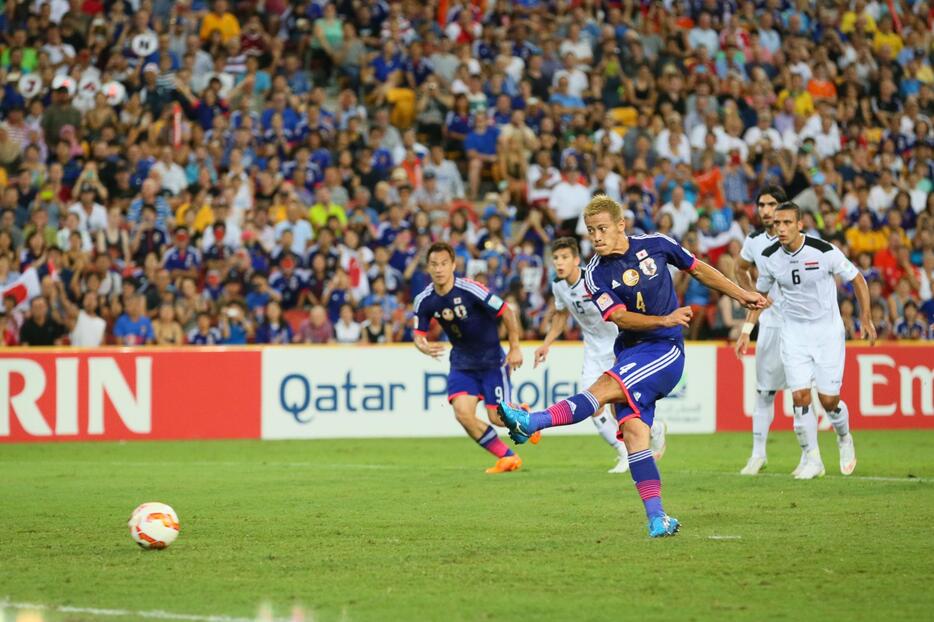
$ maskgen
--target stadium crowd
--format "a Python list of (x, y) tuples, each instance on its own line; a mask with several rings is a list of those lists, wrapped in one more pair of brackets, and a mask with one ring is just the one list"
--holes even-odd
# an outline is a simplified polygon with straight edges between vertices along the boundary
[[(758, 188), (777, 183), (804, 209), (807, 232), (838, 244), (870, 281), (874, 322), (882, 338), (934, 338), (934, 72), (932, 66), (934, 3), (922, 0), (515, 0), (214, 0), (6, 0), (0, 19), (0, 115), (0, 285), (4, 290), (0, 327), (5, 345), (339, 343), (411, 341), (411, 298), (429, 283), (422, 252), (435, 240), (448, 240), (457, 250), (459, 272), (485, 284), (518, 309), (526, 338), (540, 338), (549, 318), (549, 241), (559, 235), (583, 235), (581, 212), (593, 194), (604, 193), (625, 205), (629, 232), (662, 232), (730, 275), (744, 237), (757, 226), (754, 203)], [(738, 305), (683, 277), (678, 292), (696, 311), (689, 338), (736, 337), (746, 313)], [(849, 337), (858, 335), (852, 292), (840, 287), (839, 298)]]

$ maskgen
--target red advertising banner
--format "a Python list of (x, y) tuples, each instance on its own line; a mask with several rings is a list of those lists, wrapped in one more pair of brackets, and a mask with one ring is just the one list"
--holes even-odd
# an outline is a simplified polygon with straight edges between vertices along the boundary
[(86, 440), (258, 438), (260, 434), (261, 410), (261, 352), (257, 350), (225, 350), (221, 348), (150, 349), (24, 349), (0, 352), (0, 442)]
[[(846, 347), (846, 361), (841, 395), (848, 405), (851, 425), (856, 429), (891, 429), (934, 428), (934, 345), (882, 345), (874, 346), (856, 345)], [(717, 354), (717, 431), (747, 431), (751, 429), (751, 416), (755, 401), (755, 362), (751, 352), (740, 361), (735, 355), (731, 347), (721, 347)], [(776, 399), (776, 416), (772, 429), (792, 429), (791, 396), (783, 391)]]

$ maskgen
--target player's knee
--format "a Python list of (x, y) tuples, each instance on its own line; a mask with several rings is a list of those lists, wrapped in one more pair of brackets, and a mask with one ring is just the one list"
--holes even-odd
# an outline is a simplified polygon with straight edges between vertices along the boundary
[(840, 399), (840, 395), (834, 396), (822, 395), (819, 395), (819, 400), (821, 404), (825, 411), (832, 411), (836, 410), (839, 404)]
[(757, 392), (757, 398), (761, 404), (767, 407), (771, 406), (774, 402), (776, 393), (775, 391), (767, 391), (761, 390)]
[(811, 395), (810, 388), (793, 392), (793, 402), (795, 406), (809, 406), (811, 403)]
[(650, 440), (650, 427), (638, 417), (634, 417), (622, 423), (622, 429), (624, 440), (627, 450), (631, 453), (644, 450), (649, 448)]
[(475, 419), (475, 413), (464, 408), (455, 408), (455, 417), (458, 422), (463, 426), (467, 425)]
[(502, 419), (498, 414), (497, 410), (493, 409), (487, 409), (487, 412), (490, 423), (496, 426), (504, 427), (505, 425)]

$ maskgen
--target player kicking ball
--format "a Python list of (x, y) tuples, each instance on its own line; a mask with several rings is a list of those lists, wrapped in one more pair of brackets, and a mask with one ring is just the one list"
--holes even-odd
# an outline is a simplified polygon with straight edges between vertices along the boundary
[(861, 314), (861, 337), (875, 343), (876, 332), (871, 320), (869, 290), (863, 275), (834, 245), (802, 233), (801, 209), (790, 201), (776, 207), (773, 221), (778, 240), (762, 251), (762, 260), (756, 263), (760, 269), (757, 285), (758, 292), (767, 292), (776, 284), (783, 298), (780, 349), (787, 384), (793, 393), (794, 430), (806, 459), (794, 478), (805, 480), (823, 476), (825, 472), (818, 445), (817, 418), (811, 407), (811, 387), (813, 378), (820, 401), (837, 433), (841, 474), (848, 475), (854, 471), (856, 464), (855, 446), (849, 428), (849, 413), (846, 405), (840, 398), (845, 359), (845, 332), (837, 300), (835, 275), (853, 284)]
[[(570, 314), (582, 328), (584, 347), (584, 362), (579, 383), (580, 388), (591, 386), (615, 361), (614, 344), (619, 333), (617, 326), (610, 322), (605, 322), (601, 314), (594, 306), (584, 284), (584, 272), (580, 266), (580, 255), (578, 243), (574, 237), (561, 237), (551, 244), (552, 257), (556, 275), (551, 287), (554, 299), (554, 312), (549, 330), (542, 345), (535, 352), (535, 367), (545, 362), (551, 346), (564, 331)], [(591, 419), (601, 436), (617, 453), (617, 463), (608, 473), (626, 473), (629, 469), (628, 454), (625, 444), (617, 438), (618, 424), (608, 409), (602, 408), (596, 411)], [(654, 458), (659, 461), (665, 450), (665, 426), (660, 420), (653, 423), (651, 431), (651, 444)], [(536, 443), (536, 438), (531, 438), (532, 443)]]
[[(447, 348), (441, 343), (427, 341), (426, 334), (432, 318), (438, 321), (452, 345), (448, 381), (448, 399), (454, 409), (455, 417), (472, 439), (498, 459), (495, 465), (485, 470), (491, 474), (508, 472), (520, 469), (522, 461), (498, 436), (494, 428), (476, 416), (476, 409), (480, 399), (485, 402), (490, 420), (497, 425), (503, 425), (496, 411), (497, 402), (511, 399), (510, 371), (520, 368), (523, 361), (519, 341), (520, 331), (517, 318), (503, 300), (475, 281), (455, 277), (455, 252), (449, 244), (438, 242), (428, 247), (427, 268), (432, 281), (414, 300), (415, 323), (414, 342), (419, 351), (438, 360)], [(510, 347), (508, 354), (504, 356), (498, 333), (498, 318), (502, 318), (507, 330)]]
[[(781, 291), (774, 285), (767, 294), (772, 303), (770, 307), (760, 312), (751, 310), (758, 315), (759, 330), (755, 353), (756, 383), (757, 390), (755, 408), (752, 418), (753, 443), (752, 454), (740, 473), (744, 475), (757, 475), (767, 464), (767, 440), (770, 427), (774, 417), (774, 402), (776, 393), (787, 387), (780, 353), (781, 315)], [(756, 201), (759, 218), (763, 228), (750, 234), (743, 243), (736, 271), (736, 278), (739, 285), (749, 291), (755, 290), (755, 278), (751, 273), (751, 267), (756, 266), (759, 273), (763, 270), (757, 264), (764, 260), (762, 252), (777, 241), (773, 219), (775, 208), (787, 200), (784, 190), (777, 186), (766, 186), (759, 194)], [(738, 357), (746, 353), (754, 323), (747, 319), (734, 347)], [(805, 461), (807, 455), (802, 453), (799, 470)]]
[(605, 405), (612, 404), (629, 454), (630, 472), (645, 507), (650, 537), (670, 536), (679, 531), (679, 521), (667, 515), (662, 506), (660, 476), (650, 448), (650, 429), (653, 422), (656, 402), (670, 393), (681, 379), (684, 365), (684, 345), (682, 329), (690, 324), (690, 307), (679, 307), (669, 265), (688, 272), (706, 286), (732, 297), (749, 308), (765, 308), (769, 302), (763, 295), (744, 290), (666, 236), (657, 234), (627, 237), (620, 204), (604, 195), (597, 195), (584, 210), (585, 223), (596, 253), (586, 269), (585, 285), (602, 317), (620, 328), (615, 347), (617, 355), (614, 365), (586, 390), (551, 406), (547, 410), (530, 413), (513, 404), (500, 402), (499, 412), (514, 441), (522, 444), (536, 431), (553, 426), (573, 424), (588, 418)]

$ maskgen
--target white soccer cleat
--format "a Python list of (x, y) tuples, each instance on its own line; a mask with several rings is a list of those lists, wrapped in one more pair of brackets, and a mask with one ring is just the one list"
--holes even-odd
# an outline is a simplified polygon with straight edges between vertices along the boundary
[(616, 465), (607, 472), (613, 474), (618, 474), (627, 473), (629, 470), (628, 456), (620, 456)]
[(650, 429), (650, 447), (655, 461), (659, 461), (663, 456), (667, 447), (666, 437), (667, 433), (667, 424), (662, 420), (657, 420)]
[(807, 452), (802, 451), (801, 457), (799, 462), (795, 469), (790, 473), (794, 476), (797, 477), (806, 464), (807, 462)]
[(795, 479), (802, 480), (808, 480), (821, 477), (825, 475), (825, 468), (819, 454), (815, 451), (808, 456), (804, 465), (795, 477)]
[(752, 476), (756, 475), (766, 466), (767, 462), (766, 458), (761, 456), (751, 456), (748, 460), (744, 468), (740, 472), (741, 475), (747, 475)]
[(840, 466), (840, 470), (843, 475), (849, 475), (854, 472), (857, 462), (853, 438), (851, 434), (847, 434), (844, 438), (838, 437), (838, 442)]

